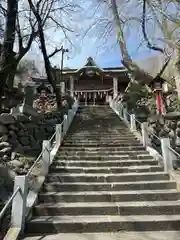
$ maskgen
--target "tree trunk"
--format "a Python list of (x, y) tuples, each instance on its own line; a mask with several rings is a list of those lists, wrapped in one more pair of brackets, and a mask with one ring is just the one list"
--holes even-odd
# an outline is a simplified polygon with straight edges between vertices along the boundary
[(0, 111), (1, 109), (2, 98), (6, 84), (7, 78), (9, 74), (9, 73), (11, 70), (12, 61), (14, 54), (13, 49), (15, 38), (16, 23), (16, 19), (18, 11), (18, 0), (8, 0), (7, 3), (7, 10), (5, 27), (4, 40), (1, 50), (0, 69)]
[(13, 62), (11, 69), (11, 70), (8, 75), (7, 79), (6, 83), (7, 81), (7, 85), (9, 89), (12, 89), (14, 86), (14, 81), (17, 69), (17, 68), (19, 61), (17, 61), (14, 59), (12, 60)]
[(111, 0), (111, 8), (113, 16), (114, 22), (116, 29), (117, 36), (117, 40), (119, 44), (122, 56), (122, 63), (132, 74), (139, 83), (142, 83), (147, 84), (152, 81), (153, 77), (148, 74), (148, 73), (141, 69), (139, 67), (136, 63), (133, 62), (128, 52), (122, 28), (121, 22), (118, 11), (116, 0)]
[(45, 42), (44, 33), (40, 22), (38, 25), (39, 32), (39, 36), (41, 44), (41, 50), (43, 55), (45, 66), (48, 82), (50, 83), (53, 89), (56, 96), (57, 107), (60, 108), (61, 106), (61, 95), (59, 90), (56, 86), (56, 82), (54, 81), (52, 73), (51, 66), (47, 53)]
[(56, 96), (57, 107), (60, 108), (61, 106), (61, 94), (59, 90), (56, 86), (56, 83), (53, 78), (50, 61), (48, 56), (46, 48), (44, 35), (42, 22), (41, 17), (35, 7), (32, 1), (33, 0), (28, 0), (29, 4), (30, 7), (32, 11), (35, 16), (38, 23), (39, 38), (40, 40), (41, 46), (41, 50), (43, 55), (46, 72), (48, 81), (51, 85), (53, 89)]

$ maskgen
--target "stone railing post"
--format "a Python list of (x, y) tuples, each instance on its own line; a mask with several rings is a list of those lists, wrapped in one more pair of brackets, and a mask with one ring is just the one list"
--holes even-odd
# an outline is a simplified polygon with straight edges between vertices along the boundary
[(168, 138), (161, 138), (161, 146), (163, 159), (164, 165), (164, 171), (169, 171), (173, 170), (173, 159), (174, 161), (177, 157), (176, 158), (175, 154), (173, 154), (169, 148), (170, 146), (170, 139)]
[(124, 119), (127, 124), (128, 122), (128, 117), (127, 108), (123, 108), (123, 119)]
[(61, 143), (62, 137), (62, 124), (56, 124), (56, 146), (59, 147)]
[(118, 106), (117, 101), (114, 101), (114, 107), (117, 112)]
[(118, 113), (119, 117), (122, 117), (122, 113), (121, 109), (122, 107), (120, 103), (118, 103), (117, 108)]
[(147, 122), (143, 122), (142, 124), (141, 122), (141, 126), (142, 138), (142, 142), (144, 147), (146, 147), (147, 146), (149, 141), (148, 134), (148, 123)]
[(73, 114), (72, 113), (72, 109), (69, 109), (68, 112), (68, 129), (72, 121)]
[(119, 107), (119, 115), (122, 119), (123, 117), (123, 106), (120, 102)]
[(136, 127), (136, 125), (135, 114), (131, 114), (130, 117), (130, 129), (132, 132), (137, 130)]
[(46, 176), (48, 172), (49, 167), (51, 162), (50, 145), (50, 141), (48, 140), (44, 140), (42, 144), (42, 162), (43, 162), (41, 170), (41, 174), (42, 176)]
[(26, 212), (26, 206), (28, 190), (28, 180), (26, 175), (22, 175), (24, 176), (17, 176), (15, 177), (14, 188), (14, 192), (19, 186), (20, 189), (17, 193), (13, 200), (12, 205), (11, 217), (11, 221), (12, 227), (18, 228), (21, 229), (21, 233), (25, 232), (24, 231), (25, 222)]
[(72, 106), (72, 110), (74, 116), (76, 110), (75, 101), (73, 105)]
[(110, 107), (112, 107), (112, 96), (109, 96), (108, 102), (109, 102)]
[(68, 116), (66, 114), (64, 115), (63, 128), (63, 137), (64, 137), (67, 131), (67, 123), (68, 119), (67, 121)]

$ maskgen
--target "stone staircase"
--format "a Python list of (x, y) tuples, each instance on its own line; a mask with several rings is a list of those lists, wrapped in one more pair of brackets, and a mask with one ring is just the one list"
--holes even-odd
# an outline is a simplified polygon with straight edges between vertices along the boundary
[(47, 179), (39, 196), (39, 200), (33, 211), (33, 217), (27, 225), (26, 230), (26, 234), (82, 233), (132, 231), (180, 231), (180, 193), (176, 191), (176, 183), (169, 180), (168, 174), (164, 172), (162, 167), (158, 165), (158, 162), (151, 157), (141, 144), (112, 110), (107, 106), (92, 107), (88, 106), (79, 110), (60, 149), (57, 157), (50, 169)]

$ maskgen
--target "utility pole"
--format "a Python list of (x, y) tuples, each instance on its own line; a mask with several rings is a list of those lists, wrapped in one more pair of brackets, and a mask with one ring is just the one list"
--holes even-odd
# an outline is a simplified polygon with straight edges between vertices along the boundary
[(61, 64), (60, 75), (60, 79), (61, 89), (64, 88), (66, 88), (64, 87), (66, 86), (62, 87), (64, 83), (65, 86), (65, 83), (63, 81), (63, 70), (64, 56), (65, 53), (69, 52), (69, 50), (64, 48), (62, 45), (61, 50), (62, 53), (61, 58)]

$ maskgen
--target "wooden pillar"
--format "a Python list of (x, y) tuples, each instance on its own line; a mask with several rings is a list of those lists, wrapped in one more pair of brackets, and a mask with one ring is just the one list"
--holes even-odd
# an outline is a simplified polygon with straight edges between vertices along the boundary
[(87, 106), (87, 92), (85, 92), (85, 106)]
[(109, 101), (109, 96), (107, 91), (106, 93), (106, 103), (110, 102)]
[(113, 99), (115, 99), (118, 95), (118, 79), (119, 78), (115, 77), (113, 79)]
[(73, 97), (74, 97), (74, 76), (70, 76), (70, 96)]
[(77, 92), (77, 98), (79, 101), (80, 97), (80, 92)]
[(65, 94), (65, 82), (61, 82), (61, 87), (60, 85), (61, 91), (61, 95), (64, 96)]

